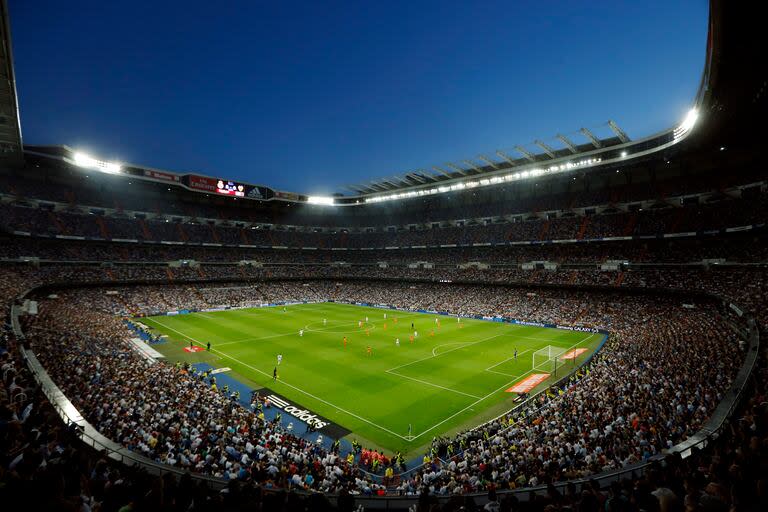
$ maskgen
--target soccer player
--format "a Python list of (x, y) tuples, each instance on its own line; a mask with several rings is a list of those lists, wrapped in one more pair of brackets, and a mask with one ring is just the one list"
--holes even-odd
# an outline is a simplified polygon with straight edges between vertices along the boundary
[(358, 327), (361, 328), (362, 328), (362, 320), (359, 320), (358, 323)]
[(367, 315), (365, 318), (365, 322), (367, 323), (369, 321), (369, 317)]
[(414, 336), (412, 335), (410, 335), (409, 338), (410, 343), (413, 344), (414, 340)]
[(412, 322), (411, 326), (411, 330), (414, 330), (414, 323)]
[(386, 321), (387, 317), (387, 313), (384, 313), (384, 318)]
[(302, 329), (300, 329), (299, 334), (300, 337), (303, 337), (303, 334), (304, 330)]
[(372, 355), (372, 349), (370, 345), (368, 346), (367, 347), (367, 355), (370, 356)]
[(395, 344), (396, 342), (396, 346), (398, 347), (400, 346), (400, 342), (399, 338), (397, 338)]
[(323, 321), (323, 322), (324, 327), (327, 323), (327, 319), (324, 318)]
[(282, 361), (283, 356), (281, 355), (283, 354), (278, 354), (277, 357), (277, 364), (280, 365)]
[(207, 351), (210, 351), (211, 349), (211, 343), (209, 342), (207, 342)]
[(274, 367), (273, 372), (273, 381), (276, 381), (278, 375), (277, 374), (277, 367)]
[(514, 349), (514, 359), (516, 362), (518, 353), (516, 346)]
[(343, 338), (343, 345), (345, 349), (347, 346), (347, 338), (345, 335)]
[(413, 333), (414, 338), (418, 337), (418, 332), (416, 331), (414, 331), (414, 335)]

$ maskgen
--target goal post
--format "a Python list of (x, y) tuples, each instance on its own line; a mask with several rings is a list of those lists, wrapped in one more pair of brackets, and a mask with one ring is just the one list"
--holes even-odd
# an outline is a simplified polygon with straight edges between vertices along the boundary
[(562, 357), (567, 350), (560, 347), (549, 345), (534, 352), (532, 360), (532, 370), (545, 371), (556, 375), (558, 369), (565, 363)]

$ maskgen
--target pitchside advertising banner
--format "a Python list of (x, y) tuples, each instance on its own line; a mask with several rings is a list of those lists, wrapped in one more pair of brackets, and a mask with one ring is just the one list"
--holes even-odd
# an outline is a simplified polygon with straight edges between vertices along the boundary
[(280, 410), (285, 414), (292, 416), (301, 421), (312, 426), (315, 430), (335, 439), (339, 439), (351, 433), (351, 431), (342, 427), (319, 415), (315, 414), (311, 411), (296, 404), (284, 397), (267, 388), (263, 388), (258, 391), (263, 397), (269, 400), (272, 406)]

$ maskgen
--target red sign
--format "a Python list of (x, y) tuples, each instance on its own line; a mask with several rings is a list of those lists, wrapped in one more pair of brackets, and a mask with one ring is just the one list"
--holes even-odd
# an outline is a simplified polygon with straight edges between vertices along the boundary
[(195, 175), (187, 175), (188, 186), (193, 189), (213, 193), (241, 197), (245, 197), (245, 185), (227, 180), (218, 179)]
[(545, 373), (541, 374), (533, 374), (520, 381), (510, 388), (505, 391), (507, 392), (522, 393), (526, 393), (530, 391), (536, 387), (548, 378), (550, 374)]
[(578, 356), (587, 351), (587, 349), (585, 348), (579, 348), (570, 351), (560, 357), (565, 360), (572, 359), (576, 359)]
[(190, 188), (207, 192), (215, 193), (217, 189), (217, 180), (213, 178), (206, 177), (194, 175), (188, 175), (188, 184)]
[(191, 346), (193, 347), (184, 347), (184, 351), (192, 353), (197, 352), (201, 352), (205, 350), (203, 347), (195, 346)]

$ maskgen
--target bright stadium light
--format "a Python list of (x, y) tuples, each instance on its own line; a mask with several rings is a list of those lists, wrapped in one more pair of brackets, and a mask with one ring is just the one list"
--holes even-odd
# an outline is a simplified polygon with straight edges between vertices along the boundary
[(83, 167), (90, 167), (88, 168), (96, 167), (96, 159), (84, 153), (76, 152), (78, 153), (74, 153), (74, 160), (77, 165)]
[(80, 167), (97, 170), (103, 172), (111, 174), (119, 174), (122, 170), (122, 166), (118, 163), (99, 160), (85, 153), (79, 152), (75, 152), (73, 155), (73, 159), (75, 164)]
[(334, 205), (334, 198), (325, 196), (308, 196), (307, 201), (309, 204), (324, 205)]
[(548, 174), (557, 173), (595, 165), (601, 163), (601, 158), (597, 157), (571, 162), (567, 162), (545, 168), (533, 168), (502, 176), (494, 176), (472, 180), (461, 181), (456, 183), (412, 191), (367, 197), (363, 200), (367, 203), (376, 203), (442, 193), (452, 192), (498, 184), (505, 182), (516, 181), (523, 179), (539, 177)]
[(698, 118), (698, 113), (697, 109), (693, 108), (687, 113), (686, 117), (683, 122), (680, 126), (683, 130), (688, 131), (693, 128)]
[(674, 129), (673, 134), (673, 138), (675, 142), (679, 141), (682, 138), (688, 134), (692, 129), (696, 123), (699, 117), (699, 111), (695, 108), (693, 108), (688, 111), (684, 120), (678, 127)]

